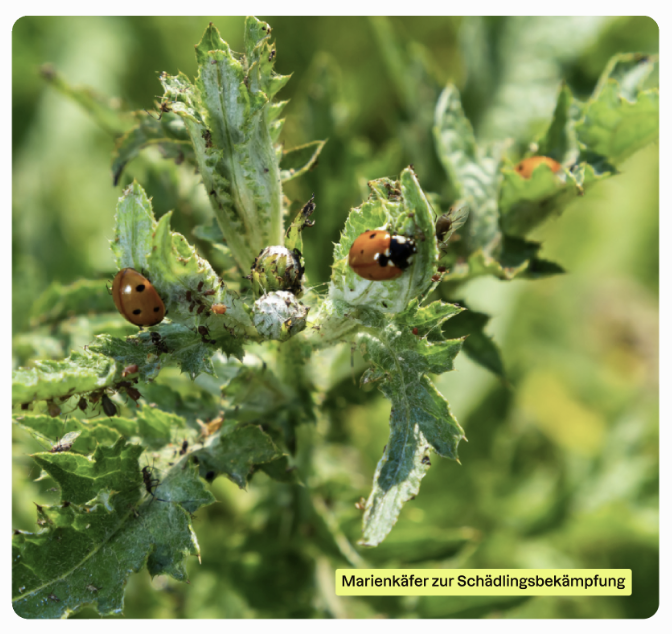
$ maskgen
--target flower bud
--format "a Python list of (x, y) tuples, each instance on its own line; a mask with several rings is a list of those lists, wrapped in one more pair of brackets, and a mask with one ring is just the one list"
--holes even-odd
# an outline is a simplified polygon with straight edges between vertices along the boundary
[(256, 295), (277, 291), (288, 291), (300, 297), (302, 290), (302, 280), (304, 269), (301, 263), (301, 253), (295, 248), (293, 252), (283, 246), (271, 246), (263, 249), (254, 262), (249, 278), (252, 282), (253, 289)]
[(300, 303), (291, 292), (284, 291), (276, 291), (263, 296), (254, 302), (253, 322), (256, 329), (265, 339), (285, 341), (305, 329), (307, 316), (309, 308)]

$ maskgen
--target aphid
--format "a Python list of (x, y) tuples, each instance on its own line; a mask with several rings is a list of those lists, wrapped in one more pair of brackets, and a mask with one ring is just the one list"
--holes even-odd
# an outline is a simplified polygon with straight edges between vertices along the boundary
[(216, 290), (215, 289), (211, 289), (209, 290), (204, 292), (203, 295), (206, 296), (211, 296), (215, 294), (216, 292)]
[(192, 293), (190, 290), (186, 292), (186, 300), (189, 302), (193, 301), (192, 300)]
[(102, 393), (102, 406), (105, 413), (108, 417), (116, 416), (118, 411), (116, 405), (112, 401), (107, 395), (108, 394)]
[(112, 289), (112, 297), (119, 312), (131, 323), (138, 326), (152, 326), (161, 322), (166, 314), (165, 306), (160, 296), (148, 279), (132, 268), (125, 268), (118, 272), (114, 279)]
[(209, 330), (207, 326), (202, 325), (198, 327), (198, 332), (201, 336), (204, 343), (216, 343), (215, 341), (207, 338), (209, 334)]
[(422, 464), (429, 466), (431, 466), (431, 462), (429, 456), (424, 456), (421, 461)]
[(438, 218), (435, 224), (435, 233), (438, 241), (442, 242), (447, 233), (452, 229), (453, 222), (450, 214), (444, 214)]
[(156, 348), (159, 354), (163, 353), (167, 353), (170, 351), (161, 336), (158, 332), (153, 331), (150, 335), (151, 340), (153, 344)]
[(50, 453), (59, 453), (64, 452), (70, 450), (73, 444), (76, 439), (81, 433), (80, 431), (73, 431), (65, 434), (56, 444), (51, 447)]
[(204, 285), (204, 281), (202, 280), (201, 280), (198, 285), (197, 288), (198, 292), (201, 292)]
[(526, 179), (531, 178), (533, 172), (536, 167), (543, 163), (549, 166), (554, 174), (561, 170), (562, 166), (552, 158), (544, 156), (534, 156), (522, 160), (516, 165), (515, 170), (520, 176)]
[(182, 456), (186, 454), (188, 447), (189, 444), (187, 440), (185, 439), (182, 444), (179, 454), (180, 455)]
[(159, 486), (160, 482), (159, 478), (153, 478), (151, 473), (152, 467), (148, 466), (142, 467), (142, 474), (143, 482), (147, 492), (155, 499), (160, 501), (167, 502), (167, 500), (164, 500), (155, 496), (153, 491)]
[(372, 281), (381, 281), (399, 278), (410, 265), (410, 258), (417, 251), (415, 243), (412, 239), (396, 234), (391, 234), (384, 229), (366, 231), (356, 238), (349, 252), (348, 261), (349, 265), (356, 274), (365, 279)]
[(138, 365), (136, 364), (131, 364), (133, 365), (126, 366), (123, 370), (121, 375), (123, 379), (124, 378), (132, 374), (134, 374), (138, 372)]
[(197, 311), (197, 315), (200, 315), (205, 309), (205, 305), (201, 304), (200, 304), (198, 309)]
[(131, 386), (126, 386), (125, 389), (126, 393), (133, 401), (137, 402), (142, 396), (141, 394), (135, 387)]
[(50, 416), (55, 417), (59, 416), (61, 413), (61, 408), (55, 403), (51, 400), (47, 400), (47, 410)]

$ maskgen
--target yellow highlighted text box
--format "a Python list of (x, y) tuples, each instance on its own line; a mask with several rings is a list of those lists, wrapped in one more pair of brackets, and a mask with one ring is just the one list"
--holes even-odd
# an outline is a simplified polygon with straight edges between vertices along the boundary
[(554, 596), (630, 596), (632, 592), (632, 574), (630, 569), (476, 569), (454, 570), (419, 569), (370, 569), (366, 570), (338, 569), (336, 573), (336, 596), (373, 596), (448, 595), (452, 596), (471, 595)]

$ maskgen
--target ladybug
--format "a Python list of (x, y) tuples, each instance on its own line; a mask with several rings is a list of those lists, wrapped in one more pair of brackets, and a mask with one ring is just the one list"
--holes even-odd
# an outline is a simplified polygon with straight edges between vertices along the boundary
[(112, 297), (119, 312), (131, 323), (137, 326), (153, 326), (162, 321), (166, 312), (164, 303), (156, 290), (148, 279), (132, 268), (124, 268), (116, 274), (112, 287)]
[(559, 163), (550, 157), (542, 156), (532, 156), (521, 161), (516, 165), (515, 170), (520, 176), (526, 179), (531, 178), (532, 173), (537, 166), (543, 163), (550, 167), (553, 173), (557, 173), (562, 167)]
[(406, 268), (410, 266), (409, 258), (416, 252), (415, 242), (411, 239), (400, 235), (394, 234), (382, 229), (366, 231), (356, 238), (349, 252), (348, 262), (353, 271), (362, 278), (372, 281), (379, 281), (395, 279), (401, 276)]

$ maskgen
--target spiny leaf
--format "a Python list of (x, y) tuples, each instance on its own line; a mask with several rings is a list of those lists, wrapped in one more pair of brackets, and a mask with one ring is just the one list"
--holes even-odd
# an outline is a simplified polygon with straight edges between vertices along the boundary
[[(98, 445), (110, 446), (116, 444), (121, 434), (110, 426), (92, 421), (81, 421), (73, 417), (64, 420), (44, 415), (26, 415), (24, 416), (14, 416), (13, 422), (26, 430), (50, 451), (54, 448), (61, 448), (69, 446), (68, 451), (85, 455), (93, 453)], [(115, 419), (113, 426), (125, 426)], [(131, 433), (124, 433), (124, 437), (129, 437)], [(70, 435), (75, 434), (74, 438)]]
[[(242, 304), (226, 292), (226, 288), (208, 262), (202, 258), (183, 236), (170, 230), (171, 213), (165, 214), (157, 223), (154, 219), (151, 205), (140, 185), (135, 183), (124, 192), (117, 209), (116, 237), (112, 245), (119, 269), (128, 266), (146, 274), (159, 293), (172, 320), (181, 323), (184, 328), (197, 330), (200, 325), (216, 332), (217, 340), (228, 340), (235, 336), (256, 336), (256, 332), (249, 317)], [(215, 314), (210, 310), (214, 304), (226, 306), (226, 314)], [(237, 349), (237, 344), (225, 343), (224, 350)]]
[[(313, 195), (307, 203), (301, 209), (292, 222), (287, 230), (285, 245), (289, 250), (299, 249), (300, 253), (303, 249), (302, 231), (306, 228), (314, 225), (315, 221), (310, 219), (316, 208)], [(302, 260), (301, 264), (304, 264)]]
[(498, 170), (503, 146), (497, 144), (486, 149), (478, 148), (471, 124), (463, 112), (459, 91), (452, 85), (448, 85), (441, 94), (436, 106), (433, 132), (438, 156), (447, 174), (456, 197), (464, 199), (470, 208), (470, 215), (465, 228), (461, 233), (467, 242), (467, 248), (472, 250), (489, 245), (499, 235), (496, 195), (499, 176)]
[(219, 434), (210, 441), (205, 448), (195, 451), (200, 466), (201, 474), (211, 481), (217, 474), (223, 474), (227, 476), (241, 488), (245, 488), (249, 477), (256, 465), (268, 464), (280, 459), (284, 455), (273, 442), (271, 438), (258, 425), (242, 425), (230, 431)]
[(653, 69), (654, 59), (640, 54), (615, 55), (605, 70), (584, 110), (584, 118), (576, 126), (578, 138), (585, 152), (601, 156), (613, 164), (619, 164), (639, 149), (658, 139), (659, 99), (658, 89), (640, 91), (643, 82)]
[[(330, 292), (331, 299), (352, 306), (365, 306), (389, 313), (402, 312), (413, 299), (426, 293), (432, 282), (431, 278), (435, 271), (438, 252), (436, 242), (433, 238), (435, 218), (434, 213), (411, 167), (402, 170), (399, 181), (384, 178), (369, 182), (370, 193), (369, 198), (363, 205), (351, 211), (340, 239), (334, 249), (334, 261)], [(410, 266), (403, 275), (393, 280), (372, 282), (357, 276), (347, 263), (348, 254), (351, 246), (357, 237), (366, 230), (380, 228), (416, 239), (417, 251)]]
[(14, 371), (12, 382), (12, 404), (28, 403), (37, 400), (46, 400), (94, 391), (112, 384), (119, 370), (115, 361), (107, 356), (90, 351), (74, 352), (69, 358), (62, 361), (36, 361), (33, 368), (22, 368)]
[(571, 90), (563, 83), (560, 89), (556, 106), (551, 123), (545, 134), (539, 142), (537, 154), (541, 156), (546, 156), (552, 158), (561, 164), (568, 165), (575, 161), (579, 152), (574, 126), (575, 122), (572, 113), (574, 102)]
[(161, 495), (169, 502), (159, 502), (150, 497), (139, 507), (143, 482), (138, 460), (143, 448), (120, 440), (111, 447), (99, 447), (91, 460), (71, 453), (37, 454), (34, 460), (53, 477), (61, 489), (62, 504), (58, 506), (38, 506), (38, 522), (44, 527), (38, 533), (16, 533), (13, 542), (13, 602), (15, 611), (24, 618), (55, 618), (67, 616), (87, 605), (94, 605), (102, 616), (121, 612), (123, 608), (123, 590), (130, 573), (139, 571), (146, 563), (151, 574), (168, 574), (179, 580), (186, 579), (184, 560), (187, 555), (198, 555), (198, 546), (191, 524), (190, 512), (214, 499), (204, 489), (193, 468), (182, 473), (176, 489), (167, 477)]
[(271, 99), (289, 78), (273, 73), (275, 50), (270, 43), (270, 26), (254, 18), (248, 18), (245, 23), (245, 55), (241, 61), (234, 55), (211, 23), (196, 49), (199, 72), (195, 85), (191, 85), (185, 77), (161, 77), (165, 90), (164, 99), (180, 102), (172, 110), (183, 118), (194, 148), (197, 163), (217, 218), (228, 245), (241, 270), (248, 270), (255, 256), (265, 245), (282, 245), (282, 193), (277, 151), (274, 144), (282, 124), (277, 118), (282, 104), (271, 104)]
[(499, 196), (499, 202), (502, 229), (506, 234), (523, 237), (553, 213), (559, 214), (563, 206), (580, 192), (573, 178), (564, 173), (555, 174), (547, 164), (541, 164), (534, 169), (530, 178), (525, 178), (513, 169), (503, 169), (503, 180)]
[(392, 323), (379, 330), (380, 320), (373, 311), (363, 321), (368, 327), (360, 337), (365, 358), (373, 364), (362, 378), (362, 382), (376, 382), (379, 388), (392, 404), (390, 423), (390, 438), (376, 469), (373, 488), (366, 505), (362, 544), (372, 547), (380, 543), (393, 527), (404, 503), (418, 493), (421, 480), (429, 465), (429, 452), (430, 448), (441, 456), (457, 460), (457, 447), (464, 434), (445, 400), (425, 375), (429, 373), (441, 373), (453, 370), (453, 361), (462, 347), (463, 339), (446, 340), (441, 331), (442, 322), (464, 310), (458, 306), (436, 302), (421, 308), (415, 300), (407, 310), (396, 316)]

